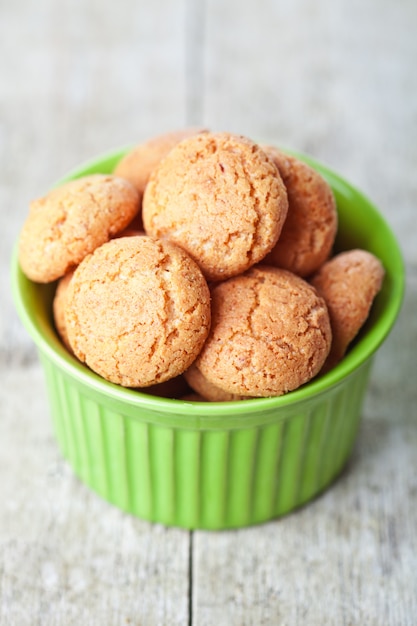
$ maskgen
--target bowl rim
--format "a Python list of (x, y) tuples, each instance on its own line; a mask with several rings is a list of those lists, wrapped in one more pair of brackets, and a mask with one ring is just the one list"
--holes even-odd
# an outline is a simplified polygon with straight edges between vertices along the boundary
[[(184, 420), (194, 423), (196, 417), (230, 417), (282, 409), (308, 402), (340, 385), (363, 364), (371, 358), (390, 332), (398, 316), (402, 304), (405, 287), (405, 275), (404, 262), (398, 242), (391, 228), (373, 203), (358, 189), (327, 166), (306, 154), (285, 148), (287, 152), (306, 162), (324, 176), (334, 190), (349, 195), (351, 199), (365, 204), (368, 212), (389, 241), (390, 249), (390, 260), (393, 280), (389, 303), (384, 309), (376, 325), (372, 326), (360, 340), (331, 371), (315, 378), (297, 389), (281, 396), (222, 402), (200, 402), (183, 399), (164, 398), (133, 389), (125, 388), (107, 381), (81, 363), (64, 348), (58, 338), (53, 345), (38, 317), (29, 311), (28, 285), (33, 284), (23, 273), (19, 266), (17, 241), (14, 247), (11, 263), (11, 277), (12, 293), (16, 309), (23, 324), (40, 352), (48, 356), (51, 361), (69, 376), (94, 391), (116, 402), (123, 403), (164, 414), (171, 413), (181, 413)], [(94, 157), (74, 168), (58, 181), (55, 186), (77, 177), (102, 171), (107, 174), (132, 146), (126, 146)]]

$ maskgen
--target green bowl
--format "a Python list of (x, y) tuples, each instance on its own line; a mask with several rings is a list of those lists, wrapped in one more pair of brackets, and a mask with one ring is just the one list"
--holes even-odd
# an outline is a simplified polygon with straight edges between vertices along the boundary
[[(107, 501), (142, 519), (187, 528), (218, 529), (248, 526), (281, 516), (309, 501), (332, 483), (346, 463), (355, 440), (374, 354), (387, 336), (399, 314), (404, 288), (404, 267), (398, 244), (388, 225), (368, 199), (331, 170), (303, 155), (298, 155), (319, 171), (332, 186), (338, 206), (339, 228), (336, 250), (358, 247), (371, 251), (383, 262), (386, 272), (383, 288), (376, 298), (368, 321), (346, 356), (332, 371), (283, 396), (222, 403), (194, 402), (161, 398), (109, 383), (80, 363), (66, 351), (55, 332), (51, 308), (55, 286), (32, 283), (21, 271), (15, 251), (12, 263), (12, 282), (15, 305), (23, 323), (36, 345), (44, 371), (54, 428), (61, 451), (79, 478)], [(69, 174), (65, 180), (96, 172), (111, 173), (126, 150), (120, 150), (91, 161)]]

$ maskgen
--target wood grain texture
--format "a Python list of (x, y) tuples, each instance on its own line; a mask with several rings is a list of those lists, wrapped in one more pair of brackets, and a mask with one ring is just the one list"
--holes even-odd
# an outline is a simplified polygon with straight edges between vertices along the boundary
[[(417, 13), (415, 0), (362, 2), (298, 0), (294, 2), (156, 0), (152, 3), (83, 1), (18, 0), (0, 5), (0, 623), (5, 626), (95, 624), (265, 626), (308, 625), (413, 626), (417, 618), (417, 426), (416, 422), (417, 260), (415, 243), (417, 74), (415, 70)], [(407, 269), (407, 292), (400, 320), (377, 355), (355, 452), (345, 472), (329, 491), (297, 513), (258, 527), (217, 533), (168, 529), (131, 518), (102, 501), (77, 480), (59, 454), (49, 420), (42, 376), (34, 347), (15, 315), (9, 287), (9, 258), (30, 199), (41, 194), (71, 167), (97, 154), (188, 124), (204, 124), (216, 130), (229, 130), (311, 153), (350, 179), (376, 202), (400, 240)]]
[(417, 21), (417, 7), (413, 0), (380, 2), (376, 0), (345, 2), (306, 0), (271, 2), (263, 0), (254, 6), (251, 2), (213, 0), (206, 3), (205, 21), (206, 26), (204, 123), (273, 142), (309, 153), (326, 162), (371, 196), (401, 235), (403, 246), (416, 265), (417, 250), (413, 242), (412, 204), (417, 190), (409, 172), (417, 166), (416, 132), (415, 128), (417, 77), (411, 60), (417, 56), (417, 42), (413, 34)]
[[(5, 625), (62, 624), (70, 625), (171, 624), (182, 626), (188, 622), (188, 592), (189, 534), (185, 531), (148, 524), (123, 513), (103, 501), (75, 478), (69, 466), (62, 459), (52, 435), (40, 368), (35, 366), (3, 372), (0, 393), (1, 418), (0, 423), (0, 470), (2, 478), (0, 485), (0, 623)], [(20, 393), (23, 387), (31, 391), (30, 395)]]
[(182, 127), (186, 124), (185, 1), (156, 0), (148, 10), (143, 3), (126, 2), (124, 11), (110, 3), (62, 0), (59, 5), (50, 0), (43, 0), (35, 7), (25, 0), (18, 0), (13, 4), (3, 3), (0, 10), (0, 102), (1, 110), (0, 157), (1, 176), (0, 193), (1, 211), (0, 286), (2, 295), (1, 344), (0, 362), (24, 362), (34, 358), (31, 343), (17, 322), (9, 293), (8, 267), (13, 244), (32, 198), (38, 197), (69, 170), (84, 161), (112, 149), (137, 142), (155, 134)]
[(294, 514), (258, 528), (216, 534), (198, 533), (194, 539), (194, 623), (205, 626), (214, 623), (224, 623), (224, 615), (228, 615), (228, 624), (250, 625), (300, 624), (390, 624), (413, 625), (417, 614), (416, 587), (416, 539), (415, 530), (417, 526), (415, 476), (417, 457), (415, 424), (403, 425), (402, 429), (392, 423), (392, 415), (371, 416), (368, 408), (353, 457), (346, 470), (332, 488), (314, 502)]
[(315, 625), (328, 624), (378, 626), (382, 624), (414, 626), (417, 613), (417, 480), (417, 395), (415, 386), (417, 323), (415, 312), (417, 305), (417, 274), (413, 272), (407, 284), (407, 293), (398, 324), (376, 357), (357, 442), (351, 459), (342, 475), (327, 492), (308, 505), (291, 515), (258, 527), (218, 533), (197, 532), (193, 540), (193, 623), (204, 626), (215, 623), (244, 626), (254, 624), (265, 626), (310, 624)]

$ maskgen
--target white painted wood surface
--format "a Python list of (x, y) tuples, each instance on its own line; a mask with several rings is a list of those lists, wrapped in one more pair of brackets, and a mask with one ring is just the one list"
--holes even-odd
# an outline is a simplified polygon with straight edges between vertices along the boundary
[[(417, 399), (416, 387), (417, 265), (415, 214), (417, 203), (417, 42), (417, 6), (414, 1), (283, 0), (278, 2), (157, 0), (151, 3), (92, 1), (17, 0), (0, 3), (0, 623), (6, 625), (221, 625), (413, 625), (417, 623)], [(188, 532), (137, 521), (104, 503), (80, 484), (60, 457), (52, 433), (40, 368), (32, 344), (15, 315), (9, 288), (9, 258), (30, 199), (37, 196), (74, 165), (101, 152), (168, 130), (198, 122), (215, 129), (231, 130), (308, 152), (326, 162), (364, 190), (379, 206), (401, 241), (407, 268), (407, 294), (399, 322), (377, 356), (354, 456), (342, 477), (329, 491), (294, 515), (257, 527), (231, 532)]]

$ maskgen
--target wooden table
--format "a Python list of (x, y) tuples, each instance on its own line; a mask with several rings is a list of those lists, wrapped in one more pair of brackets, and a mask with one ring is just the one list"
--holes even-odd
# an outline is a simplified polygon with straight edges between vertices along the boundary
[[(1, 287), (0, 348), (0, 624), (5, 625), (192, 625), (361, 625), (417, 625), (417, 439), (416, 350), (417, 262), (415, 216), (417, 201), (417, 75), (416, 0), (317, 1), (157, 0), (151, 3), (68, 0), (16, 0), (0, 5), (0, 282)], [(59, 454), (50, 424), (43, 380), (34, 347), (15, 314), (9, 287), (9, 258), (30, 199), (38, 196), (70, 168), (94, 155), (172, 129), (195, 124), (232, 131), (309, 153), (329, 164), (368, 194), (383, 212), (401, 242), (407, 267), (407, 292), (400, 320), (377, 356), (354, 455), (340, 479), (320, 498), (296, 513), (261, 526), (232, 532), (193, 532), (153, 525), (127, 516), (99, 499), (77, 480)]]

